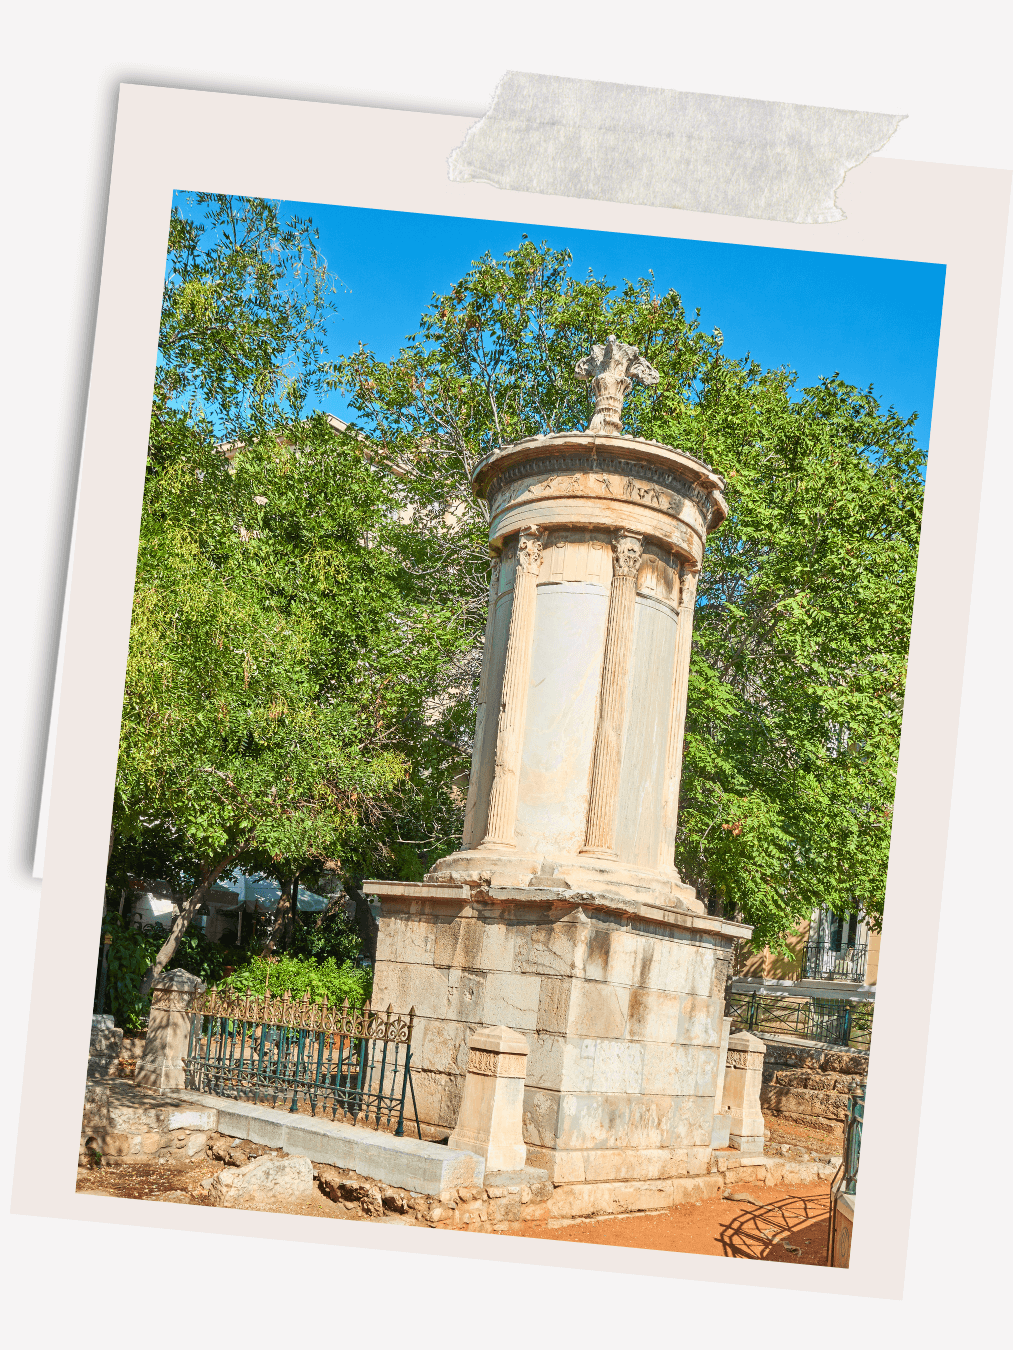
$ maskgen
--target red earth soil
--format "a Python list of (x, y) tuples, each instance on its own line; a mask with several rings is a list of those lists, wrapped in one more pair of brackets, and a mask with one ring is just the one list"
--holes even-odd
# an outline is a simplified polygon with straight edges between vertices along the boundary
[(676, 1207), (656, 1214), (576, 1222), (554, 1227), (546, 1223), (519, 1224), (510, 1234), (552, 1240), (812, 1265), (826, 1264), (829, 1188), (826, 1182), (807, 1186), (781, 1187), (748, 1186), (733, 1189), (734, 1196), (749, 1196), (757, 1202), (715, 1199)]
[[(712, 1200), (678, 1206), (656, 1214), (569, 1222), (554, 1221), (516, 1224), (504, 1235), (718, 1256), (815, 1265), (825, 1264), (829, 1191), (827, 1182), (808, 1186), (780, 1187), (746, 1186), (732, 1189), (732, 1195), (754, 1199)], [(187, 1166), (163, 1166), (147, 1163), (114, 1163), (98, 1169), (81, 1168), (78, 1175), (77, 1191), (113, 1197), (205, 1205), (211, 1202), (198, 1183), (221, 1169), (221, 1164), (202, 1159)], [(271, 1206), (271, 1211), (359, 1222), (411, 1223), (404, 1218), (389, 1216), (376, 1220), (350, 1214), (316, 1188), (306, 1202)]]

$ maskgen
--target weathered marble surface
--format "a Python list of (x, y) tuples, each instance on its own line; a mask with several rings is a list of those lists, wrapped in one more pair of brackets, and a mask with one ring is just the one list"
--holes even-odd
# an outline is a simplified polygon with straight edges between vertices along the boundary
[(452, 1130), (459, 1120), (471, 1041), (479, 1029), (501, 1024), (523, 1034), (528, 1047), (523, 1103), (523, 1135), (530, 1165), (545, 1168), (554, 1182), (702, 1175), (706, 1171), (718, 1078), (726, 971), (738, 926), (668, 909), (665, 922), (647, 919), (635, 903), (622, 908), (606, 898), (530, 889), (524, 898), (477, 894), (472, 900), (390, 895), (399, 883), (384, 884), (373, 1001), (415, 1011), (412, 1064), (420, 1117), (428, 1126)]
[(723, 480), (694, 458), (657, 443), (614, 434), (560, 433), (504, 446), (482, 459), (474, 473), (474, 489), (489, 500), (493, 574), (463, 846), (433, 866), (431, 879), (501, 887), (541, 884), (546, 876), (556, 885), (635, 898), (651, 896), (699, 912), (703, 909), (672, 863), (696, 576), (707, 533), (724, 519)]

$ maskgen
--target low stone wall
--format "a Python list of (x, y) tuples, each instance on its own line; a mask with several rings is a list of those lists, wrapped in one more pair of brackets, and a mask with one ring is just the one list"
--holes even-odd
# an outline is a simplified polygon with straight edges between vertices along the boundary
[(842, 1127), (847, 1117), (848, 1098), (855, 1085), (866, 1082), (868, 1071), (868, 1052), (842, 1051), (838, 1048), (763, 1037), (766, 1047), (761, 1094), (761, 1105), (765, 1117), (828, 1127)]
[(119, 1080), (90, 1082), (86, 1089), (80, 1149), (82, 1162), (93, 1162), (98, 1158), (115, 1158), (158, 1161), (172, 1156), (193, 1157), (203, 1154), (209, 1132), (217, 1128), (217, 1113), (166, 1098), (157, 1093)]

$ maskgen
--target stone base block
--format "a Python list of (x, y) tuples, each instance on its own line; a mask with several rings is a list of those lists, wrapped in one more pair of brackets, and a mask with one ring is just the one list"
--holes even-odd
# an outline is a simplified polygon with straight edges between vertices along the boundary
[(722, 1178), (711, 1176), (654, 1181), (635, 1181), (557, 1186), (547, 1205), (552, 1218), (560, 1219), (659, 1211), (676, 1205), (714, 1197), (723, 1189)]
[(544, 1187), (549, 1181), (548, 1173), (544, 1170), (529, 1165), (513, 1171), (485, 1171), (483, 1184), (488, 1192), (489, 1187), (507, 1188), (515, 1186)]
[(543, 1168), (554, 1185), (627, 1181), (652, 1181), (707, 1174), (709, 1167), (711, 1151), (708, 1147), (673, 1149), (649, 1149), (631, 1148), (619, 1149), (558, 1150), (528, 1146), (527, 1154), (528, 1165)]
[(717, 1149), (728, 1147), (730, 1143), (730, 1113), (723, 1112), (715, 1115), (712, 1127), (711, 1138), (711, 1149)]
[(196, 1104), (217, 1106), (219, 1132), (344, 1169), (418, 1194), (435, 1195), (454, 1188), (483, 1185), (485, 1160), (472, 1154), (414, 1138), (397, 1138), (385, 1133), (237, 1101), (227, 1101), (187, 1091), (178, 1095)]
[(730, 1133), (728, 1142), (732, 1147), (737, 1149), (743, 1154), (762, 1154), (764, 1149), (764, 1134), (754, 1135), (739, 1135)]

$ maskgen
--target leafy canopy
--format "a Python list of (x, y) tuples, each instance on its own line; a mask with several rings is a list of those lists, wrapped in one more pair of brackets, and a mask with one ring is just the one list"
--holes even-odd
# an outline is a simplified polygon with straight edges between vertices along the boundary
[(326, 372), (320, 361), (330, 282), (309, 221), (281, 222), (273, 203), (199, 195), (172, 217), (116, 781), (111, 878), (133, 871), (166, 878), (183, 891), (239, 862), (284, 880), (334, 859), (399, 865), (383, 831), (396, 843), (401, 802), (432, 796), (432, 771), (458, 772), (460, 732), (450, 729), (450, 751), (417, 755), (412, 740), (422, 727), (441, 727), (446, 715), (429, 707), (443, 673), (467, 644), (459, 601), (433, 593), (426, 576), (426, 540), (402, 509), (397, 477), (356, 437), (340, 433), (324, 415), (298, 416)]

